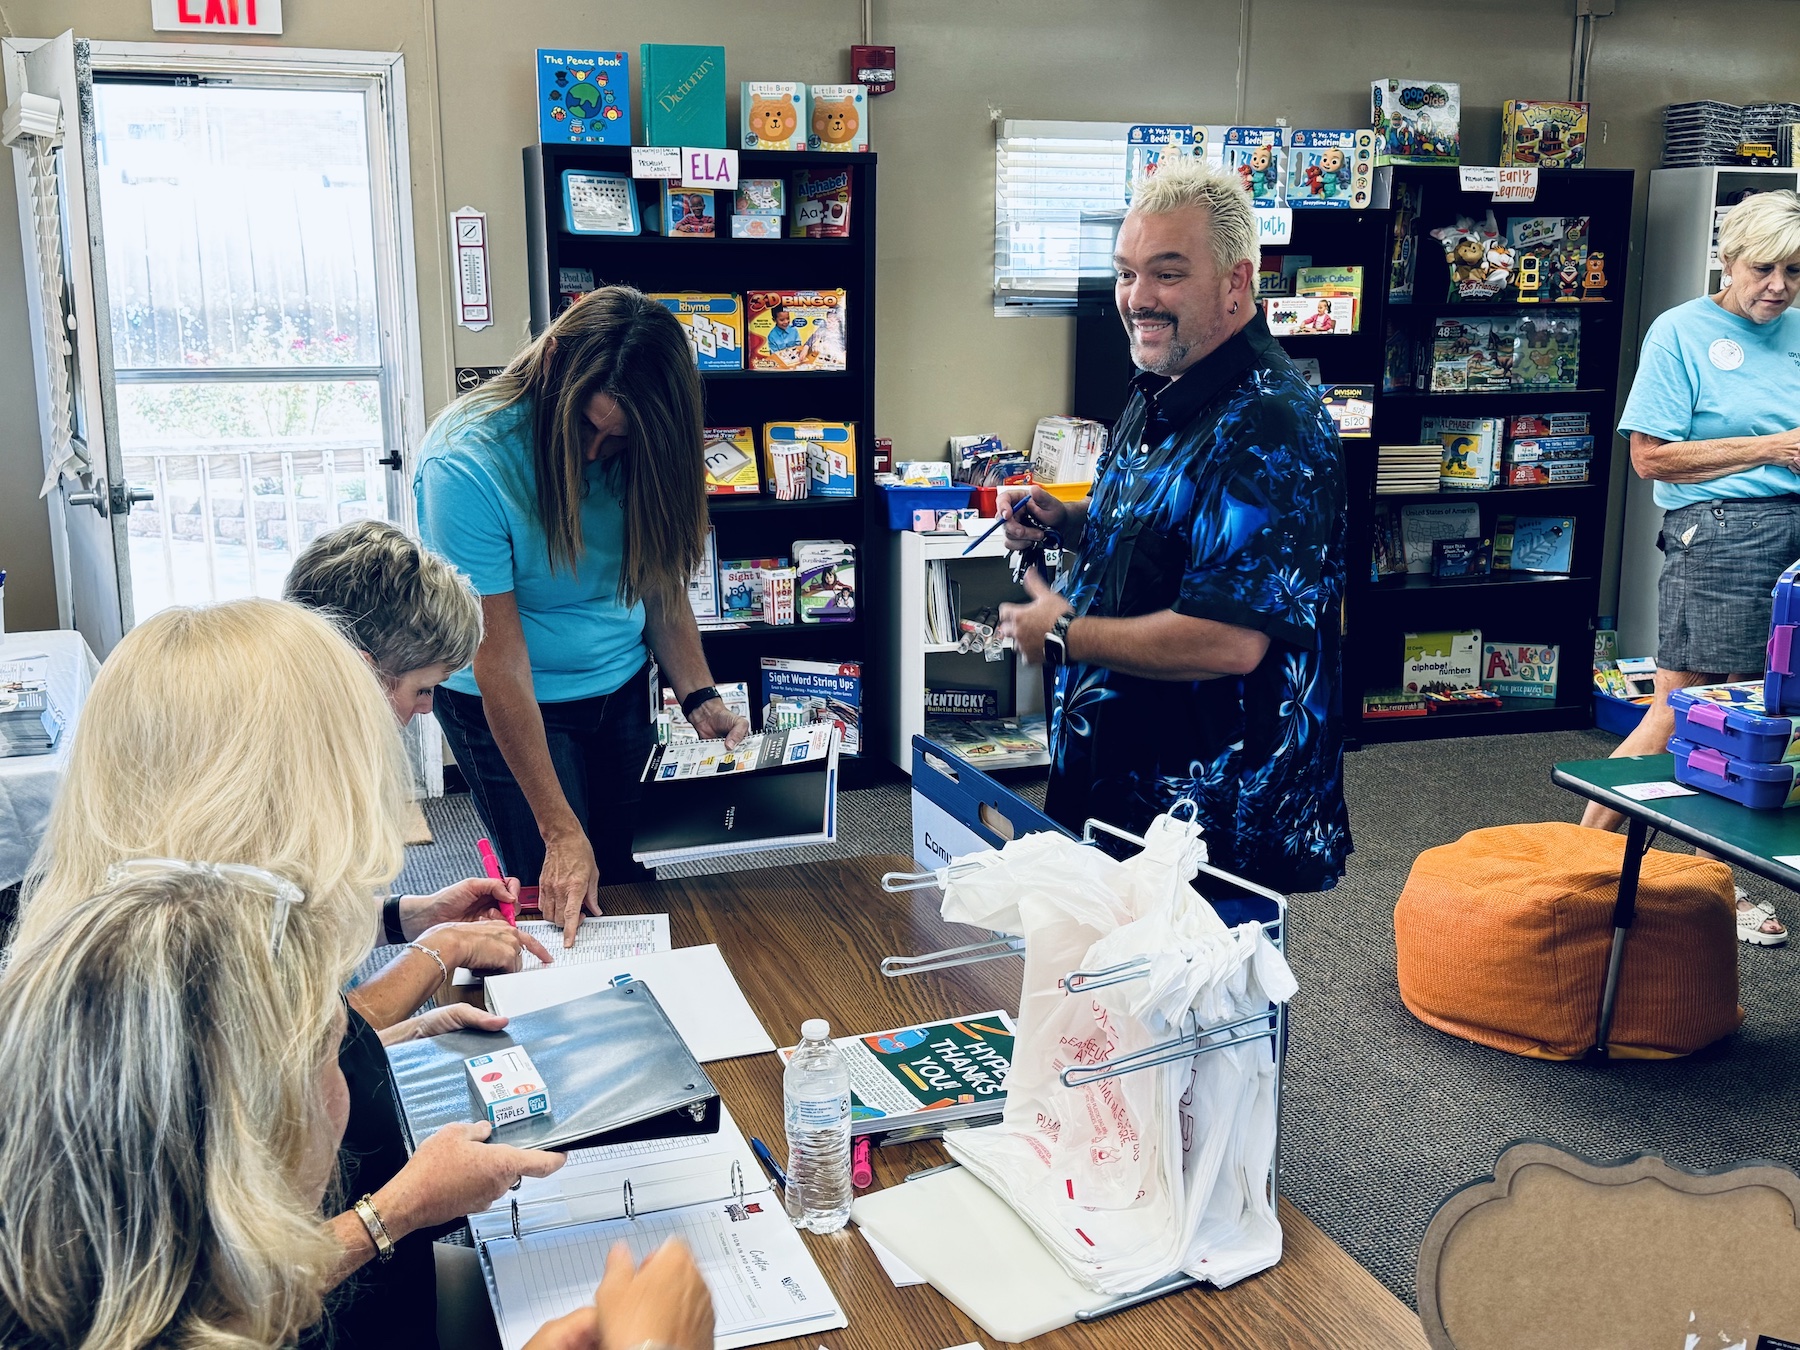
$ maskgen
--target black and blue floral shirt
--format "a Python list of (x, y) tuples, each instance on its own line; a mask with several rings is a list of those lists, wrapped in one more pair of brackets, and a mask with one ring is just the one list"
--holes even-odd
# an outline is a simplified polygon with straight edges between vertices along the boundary
[(1084, 534), (1065, 589), (1077, 615), (1131, 617), (1167, 610), (1264, 632), (1268, 653), (1250, 675), (1188, 682), (1150, 680), (1079, 662), (1057, 670), (1051, 698), (1051, 776), (1046, 810), (1069, 828), (1092, 816), (1137, 833), (1183, 797), (1196, 803), (1213, 864), (1287, 893), (1335, 886), (1352, 846), (1342, 788), (1340, 622), (1346, 555), (1346, 487), (1341, 444), (1325, 407), (1274, 341), (1261, 316), (1175, 380), (1141, 373), (1097, 471)]

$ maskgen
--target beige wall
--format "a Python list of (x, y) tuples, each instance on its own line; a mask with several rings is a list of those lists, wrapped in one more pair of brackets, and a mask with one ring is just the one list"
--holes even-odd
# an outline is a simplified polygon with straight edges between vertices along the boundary
[[(1065, 409), (1071, 382), (1072, 326), (1064, 320), (994, 318), (991, 307), (994, 117), (1229, 122), (1237, 116), (1241, 6), (1231, 0), (879, 0), (875, 38), (899, 46), (900, 90), (871, 104), (872, 139), (881, 156), (878, 429), (908, 458), (937, 455), (947, 435), (991, 430), (1021, 441), (1038, 415)], [(408, 0), (288, 0), (285, 45), (402, 51), (406, 58), (427, 403), (432, 412), (447, 398), (452, 364), (500, 364), (525, 334), (527, 315), (520, 147), (533, 137), (532, 52), (539, 45), (636, 47), (644, 41), (724, 43), (729, 87), (752, 77), (841, 81), (861, 20), (855, 0), (804, 0), (773, 11), (714, 0)], [(1368, 78), (1395, 73), (1461, 80), (1467, 160), (1495, 161), (1499, 103), (1506, 97), (1566, 97), (1571, 26), (1570, 0), (1250, 0), (1244, 103), (1247, 119), (1337, 125), (1365, 119)], [(1595, 111), (1592, 163), (1647, 171), (1658, 163), (1663, 104), (1701, 96), (1743, 101), (1800, 94), (1800, 10), (1789, 0), (1618, 0), (1618, 15), (1599, 23), (1590, 91)], [(40, 474), (9, 156), (0, 159), (0, 562), (11, 571), (9, 620), (15, 628), (55, 622), (44, 511), (33, 497)], [(445, 302), (444, 212), (467, 202), (490, 213), (498, 322), (480, 334), (450, 327)], [(0, 8), (13, 33), (44, 37), (71, 26), (83, 37), (149, 40), (148, 0), (13, 0)], [(1636, 297), (1635, 266), (1620, 293)], [(1623, 492), (1615, 490), (1614, 536)]]

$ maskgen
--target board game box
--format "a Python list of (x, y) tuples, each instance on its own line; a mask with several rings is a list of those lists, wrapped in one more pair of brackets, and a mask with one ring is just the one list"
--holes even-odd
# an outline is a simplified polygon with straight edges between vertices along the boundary
[(1545, 168), (1584, 168), (1589, 114), (1588, 103), (1533, 100), (1508, 100), (1501, 104), (1502, 130), (1500, 160), (1501, 166), (1536, 165)]
[(1460, 161), (1460, 83), (1391, 78), (1372, 80), (1371, 120), (1376, 134), (1376, 164), (1436, 164), (1457, 165)]
[(707, 494), (712, 495), (751, 495), (759, 493), (761, 488), (752, 428), (748, 427), (703, 428), (703, 459)]
[(681, 324), (699, 370), (738, 370), (744, 366), (744, 314), (742, 300), (733, 294), (692, 292), (654, 293), (648, 296), (670, 310)]
[(749, 369), (770, 371), (841, 370), (847, 369), (846, 317), (847, 297), (843, 290), (783, 290), (750, 292), (746, 298)]

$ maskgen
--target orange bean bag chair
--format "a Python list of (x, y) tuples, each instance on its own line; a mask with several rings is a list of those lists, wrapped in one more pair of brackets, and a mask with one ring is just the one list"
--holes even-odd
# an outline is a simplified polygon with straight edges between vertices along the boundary
[[(1406, 1007), (1423, 1022), (1448, 1033), (1519, 1055), (1554, 1060), (1576, 1059), (1592, 1047), (1612, 935), (1612, 916), (1625, 848), (1625, 836), (1559, 822), (1482, 829), (1419, 855), (1394, 910), (1399, 989)], [(1608, 1050), (1614, 1057), (1665, 1058), (1689, 1054), (1736, 1030), (1745, 1016), (1739, 1006), (1734, 891), (1728, 866), (1694, 856), (1651, 850), (1643, 858), (1634, 924), (1627, 935)]]

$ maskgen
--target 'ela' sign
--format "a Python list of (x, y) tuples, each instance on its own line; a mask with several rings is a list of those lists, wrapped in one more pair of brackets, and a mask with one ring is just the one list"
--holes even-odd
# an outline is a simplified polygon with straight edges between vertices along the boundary
[(155, 31), (194, 33), (247, 33), (280, 34), (282, 30), (281, 0), (151, 0), (152, 26)]
[(681, 149), (682, 163), (681, 183), (683, 187), (697, 189), (735, 190), (738, 179), (738, 152), (730, 149), (707, 149), (685, 147)]

